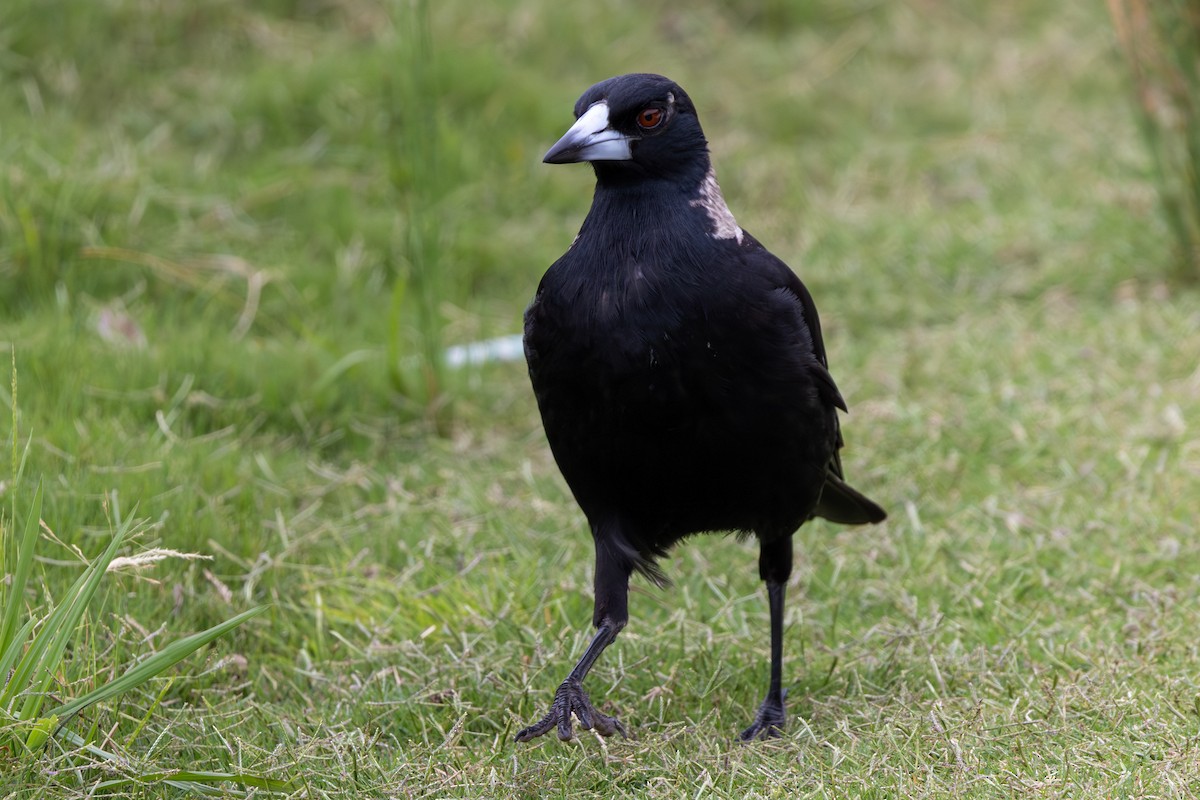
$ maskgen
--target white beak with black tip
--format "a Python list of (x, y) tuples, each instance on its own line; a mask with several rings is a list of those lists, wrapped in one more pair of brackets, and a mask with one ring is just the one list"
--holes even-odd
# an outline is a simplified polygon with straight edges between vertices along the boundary
[(609, 127), (609, 108), (606, 101), (599, 101), (591, 106), (544, 156), (544, 163), (557, 164), (598, 161), (615, 161), (630, 160), (632, 156), (629, 137)]

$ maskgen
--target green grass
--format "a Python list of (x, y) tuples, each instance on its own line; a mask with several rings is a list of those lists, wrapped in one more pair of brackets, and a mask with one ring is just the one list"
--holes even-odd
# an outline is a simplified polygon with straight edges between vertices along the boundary
[[(176, 770), (235, 773), (293, 782), (295, 797), (1190, 797), (1200, 779), (1200, 624), (1196, 498), (1200, 492), (1200, 293), (1165, 282), (1173, 256), (1103, 3), (701, 3), (685, 13), (666, 3), (430, 3), (435, 102), (401, 107), (410, 4), (365, 0), (157, 3), (14, 0), (0, 5), (0, 339), (16, 350), (20, 442), (32, 441), (22, 482), (3, 484), (24, 509), (41, 479), (44, 520), (60, 540), (93, 555), (109, 540), (106, 497), (136, 510), (138, 538), (121, 555), (157, 545), (213, 558), (111, 576), (60, 686), (64, 698), (84, 693), (79, 676), (110, 672), (261, 603), (271, 608), (144, 688), (85, 710), (71, 730), (121, 759), (101, 765), (68, 741), (32, 757), (0, 752), (0, 797), (179, 796), (157, 777)], [(766, 689), (767, 613), (752, 546), (719, 536), (689, 541), (665, 565), (673, 587), (634, 586), (631, 624), (588, 679), (593, 699), (620, 713), (635, 739), (513, 745), (512, 733), (539, 714), (590, 634), (591, 541), (547, 450), (521, 364), (446, 374), (453, 413), (431, 416), (419, 396), (397, 390), (395, 360), (418, 358), (424, 335), (412, 292), (392, 306), (412, 224), (435, 232), (443, 343), (512, 333), (543, 269), (569, 244), (591, 200), (589, 170), (543, 167), (539, 156), (568, 126), (573, 100), (594, 80), (630, 70), (660, 71), (681, 81), (700, 108), (726, 198), (742, 224), (798, 270), (821, 306), (833, 371), (848, 401), (846, 471), (892, 514), (879, 528), (803, 527), (789, 603), (785, 670), (792, 722), (783, 740), (746, 747), (732, 742)], [(415, 124), (437, 132), (438, 186), (414, 187), (399, 138)], [(55, 598), (82, 569), (70, 550), (43, 540), (33, 579)], [(427, 198), (436, 213), (413, 221), (413, 198)]]
[(1200, 106), (1200, 69), (1196, 66), (1200, 47), (1200, 5), (1193, 0), (1153, 3), (1142, 0), (1109, 0), (1108, 4), (1119, 44), (1128, 66), (1135, 110), (1147, 148), (1152, 155), (1161, 211), (1176, 242), (1176, 266), (1179, 280), (1196, 280), (1200, 275)]

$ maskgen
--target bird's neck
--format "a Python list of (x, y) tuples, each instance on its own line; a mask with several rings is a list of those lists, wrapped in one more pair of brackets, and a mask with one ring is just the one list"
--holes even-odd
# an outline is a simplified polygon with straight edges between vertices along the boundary
[(636, 160), (591, 162), (597, 180), (597, 188), (617, 192), (651, 189), (661, 186), (672, 186), (678, 191), (688, 193), (696, 191), (712, 171), (712, 166), (706, 143), (701, 139), (695, 145), (680, 149), (672, 154), (673, 158), (661, 160), (652, 164), (644, 164)]
[(710, 166), (698, 190), (696, 197), (688, 202), (690, 206), (703, 212), (708, 219), (710, 227), (709, 235), (715, 239), (735, 239), (738, 244), (742, 242), (743, 232), (726, 203), (724, 199), (714, 171)]
[(598, 172), (598, 180), (591, 210), (580, 232), (581, 237), (593, 235), (612, 238), (611, 245), (627, 246), (651, 239), (675, 239), (693, 242), (698, 239), (742, 241), (743, 233), (724, 199), (711, 164), (705, 158), (704, 171), (697, 175), (663, 178), (642, 175), (638, 180), (607, 180)]

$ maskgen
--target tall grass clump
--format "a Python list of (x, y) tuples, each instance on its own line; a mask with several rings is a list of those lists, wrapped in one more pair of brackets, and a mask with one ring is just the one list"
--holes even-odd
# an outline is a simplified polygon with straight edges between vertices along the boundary
[(1200, 0), (1107, 0), (1117, 37), (1133, 78), (1138, 122), (1153, 159), (1155, 181), (1166, 221), (1176, 239), (1178, 250), (1178, 270), (1183, 278), (1200, 281)]
[(399, 213), (397, 241), (391, 254), (393, 290), (390, 318), (389, 365), (394, 388), (409, 400), (423, 405), (439, 432), (444, 432), (450, 416), (443, 351), (443, 322), (440, 307), (445, 298), (446, 284), (441, 262), (441, 207), (449, 189), (444, 169), (440, 126), (442, 99), (438, 77), (438, 65), (426, 0), (396, 0), (392, 10), (400, 54), (387, 101), (390, 179)]
[[(147, 657), (123, 667), (108, 664), (97, 640), (94, 617), (105, 578), (135, 526), (133, 517), (123, 517), (114, 492), (109, 502), (115, 531), (102, 553), (88, 562), (70, 585), (58, 592), (36, 580), (35, 556), (42, 529), (43, 487), (39, 483), (25, 509), (21, 507), (19, 487), (25, 461), (17, 443), (17, 387), (14, 361), (11, 401), (13, 426), (12, 477), (6, 488), (12, 504), (7, 515), (0, 514), (0, 774), (14, 775), (34, 767), (38, 758), (53, 743), (60, 757), (71, 763), (65, 775), (79, 775), (91, 792), (121, 790), (137, 784), (163, 783), (179, 789), (206, 792), (224, 783), (272, 790), (284, 789), (286, 783), (251, 774), (178, 769), (139, 771), (99, 736), (94, 726), (82, 725), (82, 734), (70, 725), (80, 712), (91, 705), (140, 688), (203, 647), (267, 609), (263, 606), (249, 609), (203, 631), (177, 639)], [(166, 550), (148, 556), (125, 558), (126, 565), (150, 564)], [(95, 780), (82, 777), (93, 767), (101, 767)], [(72, 696), (76, 687), (89, 687)]]

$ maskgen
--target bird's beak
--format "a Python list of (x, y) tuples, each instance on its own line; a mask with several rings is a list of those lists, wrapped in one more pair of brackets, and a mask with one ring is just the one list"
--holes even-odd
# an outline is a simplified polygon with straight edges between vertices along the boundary
[(611, 161), (630, 160), (632, 156), (629, 137), (609, 127), (609, 108), (606, 101), (599, 101), (591, 106), (544, 156), (544, 163), (561, 164), (588, 161)]

